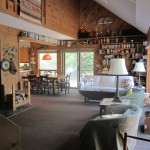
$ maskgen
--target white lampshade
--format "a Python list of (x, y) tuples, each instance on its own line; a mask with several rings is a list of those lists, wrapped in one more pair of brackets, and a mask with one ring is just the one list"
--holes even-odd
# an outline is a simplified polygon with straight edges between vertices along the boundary
[(127, 75), (128, 73), (127, 68), (126, 70), (125, 59), (123, 58), (115, 58), (111, 60), (110, 68), (109, 73), (109, 74), (116, 75)]
[(135, 66), (133, 70), (135, 72), (145, 72), (145, 70), (144, 63), (142, 62), (136, 62)]

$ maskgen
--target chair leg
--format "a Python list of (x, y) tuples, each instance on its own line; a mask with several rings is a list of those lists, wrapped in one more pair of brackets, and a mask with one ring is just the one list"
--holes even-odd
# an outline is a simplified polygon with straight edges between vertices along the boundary
[(127, 150), (127, 133), (125, 131), (124, 136), (124, 141), (123, 146), (123, 150)]

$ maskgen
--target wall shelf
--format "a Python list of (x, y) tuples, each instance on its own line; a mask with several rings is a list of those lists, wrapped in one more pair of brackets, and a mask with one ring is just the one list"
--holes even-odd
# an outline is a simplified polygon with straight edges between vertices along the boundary
[(28, 41), (34, 43), (42, 44), (45, 45), (54, 46), (58, 46), (58, 43), (48, 41), (44, 41), (31, 38), (27, 37), (22, 37), (24, 36), (20, 37), (19, 36), (19, 41), (23, 42), (24, 41)]

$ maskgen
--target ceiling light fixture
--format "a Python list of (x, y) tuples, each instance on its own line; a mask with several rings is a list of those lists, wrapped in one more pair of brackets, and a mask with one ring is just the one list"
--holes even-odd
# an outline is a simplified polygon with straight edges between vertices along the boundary
[(42, 61), (43, 60), (51, 60), (52, 59), (51, 55), (47, 54), (43, 55)]

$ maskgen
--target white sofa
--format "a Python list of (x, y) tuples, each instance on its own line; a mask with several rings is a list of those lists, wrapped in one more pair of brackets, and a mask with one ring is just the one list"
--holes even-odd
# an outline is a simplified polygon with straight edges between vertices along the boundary
[[(116, 82), (117, 77), (116, 76), (106, 75), (95, 75), (91, 76), (85, 76), (83, 81), (80, 84), (80, 89), (88, 90), (92, 89), (90, 90), (96, 90), (100, 91), (98, 90), (111, 91), (115, 91), (116, 89), (116, 84), (117, 80)], [(129, 88), (133, 88), (134, 86), (134, 81), (133, 76), (119, 76), (119, 90), (123, 90)], [(125, 79), (129, 79), (130, 80), (126, 82), (130, 82), (129, 85), (128, 84), (125, 88)]]
[[(80, 86), (79, 91), (84, 97), (84, 101), (86, 102), (90, 100), (100, 100), (104, 98), (111, 98), (115, 96), (116, 90), (116, 82), (117, 77), (116, 76), (104, 75), (95, 75), (91, 76), (85, 76), (80, 83)], [(129, 89), (134, 87), (134, 81), (133, 76), (119, 76), (119, 95), (124, 95), (128, 90)], [(125, 80), (129, 81), (130, 84), (124, 82)], [(126, 84), (126, 88), (125, 86)]]

